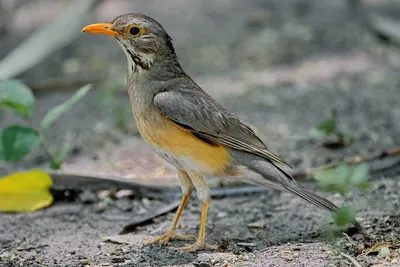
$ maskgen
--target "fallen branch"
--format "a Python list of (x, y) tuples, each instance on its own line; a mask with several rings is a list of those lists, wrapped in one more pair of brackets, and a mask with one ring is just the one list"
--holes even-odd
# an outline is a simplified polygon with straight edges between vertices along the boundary
[(381, 15), (376, 12), (369, 10), (364, 1), (360, 0), (348, 0), (349, 9), (356, 12), (356, 13), (361, 19), (361, 21), (376, 37), (380, 39), (398, 46), (400, 46), (400, 22), (393, 18), (388, 18), (387, 16)]
[(400, 155), (400, 148), (393, 148), (395, 149), (385, 150), (383, 151), (374, 155), (360, 156), (355, 156), (347, 158), (346, 158), (342, 161), (328, 164), (313, 168), (311, 168), (304, 170), (298, 170), (293, 172), (292, 175), (296, 180), (305, 180), (311, 178), (314, 173), (321, 170), (329, 169), (334, 168), (342, 164), (354, 165), (359, 164), (364, 162), (368, 162), (382, 159), (391, 157), (398, 156)]
[(340, 255), (346, 258), (351, 261), (352, 264), (356, 267), (362, 267), (362, 265), (353, 257), (349, 255), (344, 253), (340, 253)]
[(89, 84), (93, 84), (101, 82), (103, 79), (104, 75), (87, 75), (83, 76), (70, 76), (58, 78), (54, 78), (38, 82), (32, 81), (23, 81), (30, 87), (33, 92), (37, 93), (48, 92), (52, 92), (56, 90), (60, 90), (75, 89), (84, 85)]
[(118, 234), (124, 234), (132, 232), (137, 228), (135, 227), (141, 226), (152, 221), (155, 218), (175, 210), (179, 207), (181, 200), (179, 200), (171, 203), (156, 210), (145, 216), (133, 221), (133, 222), (125, 226), (124, 226), (123, 230)]
[(123, 189), (129, 189), (134, 191), (135, 195), (141, 197), (141, 196), (154, 197), (166, 196), (167, 195), (173, 191), (173, 187), (158, 185), (146, 184), (119, 177), (105, 176), (98, 175), (94, 176), (88, 175), (83, 175), (50, 170), (47, 171), (52, 178), (53, 182), (53, 186), (52, 189), (56, 191), (78, 190), (82, 190), (82, 188), (93, 190), (101, 190), (113, 188), (118, 190)]
[(24, 243), (26, 239), (25, 238), (21, 240), (22, 241), (17, 242), (14, 244), (1, 250), (0, 253), (0, 255), (6, 252), (19, 246), (23, 243)]
[(388, 41), (399, 46), (400, 44), (400, 33), (399, 29), (400, 25), (400, 22), (385, 17), (377, 14), (370, 14), (372, 15), (368, 15), (369, 28), (380, 38)]
[[(170, 186), (166, 185), (143, 183), (130, 180), (119, 177), (104, 176), (98, 175), (84, 175), (55, 171), (48, 171), (53, 180), (53, 190), (58, 191), (75, 190), (77, 191), (83, 188), (93, 190), (101, 190), (113, 188), (118, 190), (123, 189), (129, 189), (134, 191), (136, 196), (161, 197), (169, 199), (175, 199), (180, 193), (178, 186), (174, 185)], [(337, 167), (341, 164), (355, 165), (360, 163), (383, 159), (400, 155), (400, 147), (394, 149), (386, 150), (371, 156), (356, 156), (345, 159), (342, 161), (304, 170), (293, 171), (292, 176), (298, 180), (309, 180), (316, 171)], [(264, 191), (264, 188), (255, 186), (215, 188), (211, 190), (211, 197), (222, 197), (260, 192)], [(397, 161), (394, 165), (373, 171), (377, 174), (387, 173), (398, 169), (400, 164)], [(217, 187), (224, 180), (216, 179), (211, 179), (209, 184), (213, 187)], [(238, 182), (234, 180), (234, 182), (228, 184), (234, 184)]]

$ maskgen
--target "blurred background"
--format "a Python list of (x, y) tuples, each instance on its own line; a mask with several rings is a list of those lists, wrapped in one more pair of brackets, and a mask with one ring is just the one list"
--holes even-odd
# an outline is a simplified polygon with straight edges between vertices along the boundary
[[(122, 13), (137, 12), (151, 16), (161, 23), (173, 39), (180, 62), (189, 75), (228, 109), (236, 113), (259, 133), (270, 148), (295, 166), (304, 168), (327, 163), (352, 155), (373, 153), (400, 143), (400, 95), (398, 87), (400, 82), (399, 22), (396, 16), (400, 10), (400, 2), (387, 0), (253, 0), (243, 1), (235, 0), (169, 1), (147, 0), (0, 0), (0, 79), (15, 78), (24, 82), (34, 92), (36, 103), (33, 122), (36, 126), (49, 109), (67, 100), (79, 88), (88, 83), (95, 84), (91, 92), (61, 117), (47, 132), (49, 147), (63, 147), (66, 153), (62, 169), (79, 173), (116, 175), (133, 178), (153, 177), (167, 179), (175, 176), (175, 170), (156, 156), (141, 140), (132, 117), (125, 85), (126, 61), (124, 54), (111, 38), (79, 33), (82, 27), (90, 23), (109, 22)], [(329, 119), (333, 109), (337, 112), (338, 127), (351, 135), (355, 142), (331, 151), (310, 133), (322, 121)], [(4, 174), (20, 169), (48, 166), (48, 156), (43, 149), (39, 148), (19, 162), (0, 163), (0, 173)], [(11, 112), (0, 110), (0, 127), (24, 123)]]

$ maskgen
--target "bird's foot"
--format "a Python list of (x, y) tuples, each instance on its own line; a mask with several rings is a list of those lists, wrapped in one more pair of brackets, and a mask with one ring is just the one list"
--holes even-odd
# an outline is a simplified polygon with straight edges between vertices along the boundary
[(175, 250), (181, 252), (194, 252), (200, 250), (206, 249), (217, 250), (218, 248), (218, 246), (210, 245), (203, 242), (204, 243), (201, 243), (197, 241), (193, 244), (188, 245), (181, 247), (172, 247), (169, 249)]
[(184, 235), (176, 234), (176, 232), (174, 229), (170, 229), (164, 234), (155, 238), (152, 240), (147, 241), (142, 244), (145, 246), (147, 246), (155, 244), (165, 245), (169, 244), (171, 239), (175, 239), (184, 240), (194, 239), (196, 237), (193, 235)]

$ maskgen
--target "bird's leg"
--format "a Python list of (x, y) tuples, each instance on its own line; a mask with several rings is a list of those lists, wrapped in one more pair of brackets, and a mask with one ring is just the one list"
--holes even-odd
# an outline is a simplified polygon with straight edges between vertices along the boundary
[(172, 222), (170, 227), (166, 233), (153, 239), (154, 240), (147, 241), (142, 245), (146, 246), (151, 245), (157, 243), (161, 245), (167, 245), (171, 239), (177, 239), (186, 240), (195, 238), (195, 235), (182, 235), (176, 234), (176, 228), (177, 224), (186, 204), (190, 197), (192, 190), (192, 183), (187, 173), (182, 170), (178, 170), (178, 174), (181, 184), (183, 195), (182, 199), (174, 218)]
[(188, 172), (191, 179), (197, 190), (198, 197), (202, 203), (201, 217), (200, 222), (199, 232), (197, 240), (194, 244), (192, 244), (177, 248), (171, 248), (175, 250), (182, 252), (192, 252), (203, 249), (218, 249), (218, 246), (209, 245), (205, 243), (205, 236), (206, 228), (207, 216), (210, 200), (210, 191), (203, 177), (195, 173)]

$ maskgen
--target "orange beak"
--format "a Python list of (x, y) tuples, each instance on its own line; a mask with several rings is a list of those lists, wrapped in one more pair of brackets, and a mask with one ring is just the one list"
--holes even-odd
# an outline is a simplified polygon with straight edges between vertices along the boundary
[(94, 34), (102, 34), (114, 37), (123, 37), (123, 35), (117, 31), (111, 30), (112, 24), (108, 23), (100, 23), (98, 24), (92, 24), (87, 26), (82, 29), (82, 32), (86, 32)]

